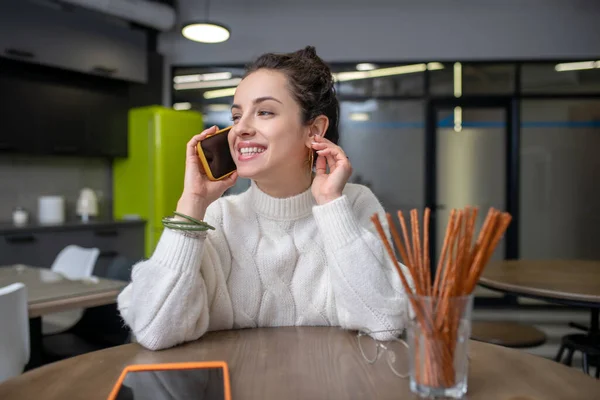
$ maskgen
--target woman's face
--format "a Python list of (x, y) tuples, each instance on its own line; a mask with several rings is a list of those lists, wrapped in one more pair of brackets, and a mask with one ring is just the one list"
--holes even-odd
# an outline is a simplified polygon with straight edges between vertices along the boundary
[(233, 126), (228, 138), (231, 152), (236, 164), (239, 176), (256, 180), (266, 178), (271, 179), (280, 175), (284, 176), (299, 170), (308, 157), (307, 145), (309, 128), (301, 122), (301, 108), (291, 94), (285, 74), (277, 71), (262, 69), (248, 75), (237, 87), (231, 111)]

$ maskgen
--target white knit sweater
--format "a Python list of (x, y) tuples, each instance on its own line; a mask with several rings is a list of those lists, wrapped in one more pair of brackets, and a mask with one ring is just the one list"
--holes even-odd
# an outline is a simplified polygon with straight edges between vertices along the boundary
[(152, 350), (166, 348), (201, 337), (206, 331), (240, 328), (305, 325), (322, 326), (340, 326), (346, 329), (368, 329), (372, 331), (400, 329), (404, 326), (405, 298), (399, 278), (383, 247), (370, 218), (375, 213), (384, 214), (381, 205), (369, 189), (361, 185), (347, 184), (342, 197), (323, 205), (317, 205), (310, 190), (291, 198), (281, 199), (268, 196), (254, 184), (243, 194), (222, 197), (208, 208), (205, 220), (217, 229), (195, 238), (166, 228), (152, 257), (134, 265), (131, 282), (118, 297), (118, 308), (140, 344)]

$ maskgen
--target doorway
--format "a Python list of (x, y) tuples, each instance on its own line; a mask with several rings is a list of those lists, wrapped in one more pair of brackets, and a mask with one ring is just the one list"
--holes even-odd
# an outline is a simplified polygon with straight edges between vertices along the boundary
[(479, 209), (476, 232), (478, 232), (490, 207), (509, 212), (514, 217), (505, 236), (497, 247), (492, 260), (518, 258), (518, 125), (514, 123), (514, 107), (512, 98), (500, 98), (455, 98), (430, 100), (427, 107), (426, 122), (426, 166), (425, 205), (431, 209), (430, 240), (432, 244), (431, 260), (437, 262), (437, 257), (440, 253), (451, 209), (476, 205)]

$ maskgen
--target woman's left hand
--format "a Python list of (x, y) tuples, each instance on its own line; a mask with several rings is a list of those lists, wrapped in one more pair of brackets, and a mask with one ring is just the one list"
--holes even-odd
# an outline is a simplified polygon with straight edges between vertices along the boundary
[[(312, 193), (319, 205), (325, 204), (342, 196), (342, 192), (346, 184), (352, 173), (352, 167), (348, 158), (340, 147), (328, 140), (319, 136), (315, 136), (315, 140), (312, 145), (312, 148), (317, 151), (316, 174), (311, 187)], [(329, 166), (329, 173), (327, 173), (327, 166)]]

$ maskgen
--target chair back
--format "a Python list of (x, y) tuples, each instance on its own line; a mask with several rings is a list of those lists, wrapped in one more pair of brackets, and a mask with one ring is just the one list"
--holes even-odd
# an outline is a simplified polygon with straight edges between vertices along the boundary
[(25, 285), (22, 283), (16, 283), (0, 288), (0, 383), (10, 378), (17, 376), (22, 373), (25, 366), (28, 362), (30, 357), (30, 345), (28, 313), (27, 292)]
[(86, 278), (91, 276), (97, 259), (100, 253), (99, 249), (95, 248), (85, 248), (75, 245), (68, 245), (58, 254), (51, 267), (53, 271), (58, 272), (70, 279), (77, 279)]
[[(95, 248), (85, 248), (75, 245), (68, 245), (58, 254), (51, 267), (52, 271), (57, 272), (69, 279), (79, 279), (91, 277), (94, 270), (95, 265), (100, 253), (99, 249)], [(64, 332), (73, 327), (82, 317), (84, 309), (74, 309), (46, 315), (42, 319), (42, 331), (43, 335), (49, 335)]]

